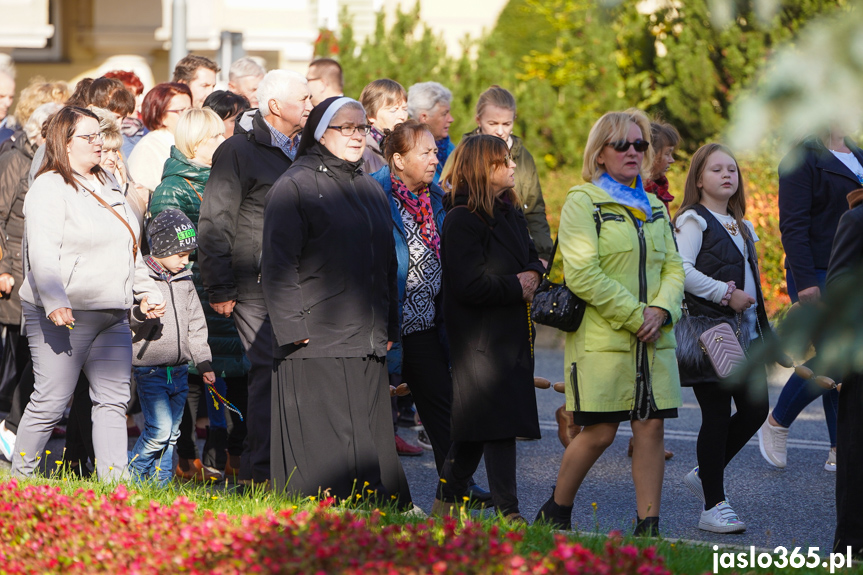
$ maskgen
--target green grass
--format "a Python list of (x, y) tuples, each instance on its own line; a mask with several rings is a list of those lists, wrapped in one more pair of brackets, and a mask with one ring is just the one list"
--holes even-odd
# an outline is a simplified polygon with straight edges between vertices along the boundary
[[(232, 485), (220, 484), (207, 485), (173, 483), (165, 488), (146, 483), (126, 485), (132, 493), (130, 504), (139, 507), (146, 507), (152, 502), (169, 505), (182, 496), (195, 503), (199, 511), (209, 510), (216, 514), (223, 513), (231, 520), (237, 520), (244, 515), (259, 515), (271, 510), (275, 511), (294, 508), (314, 511), (317, 504), (307, 498), (289, 497), (266, 490), (260, 487), (241, 493)], [(630, 544), (640, 548), (655, 547), (657, 553), (664, 558), (669, 569), (676, 574), (696, 574), (712, 572), (714, 557), (713, 546), (675, 540), (634, 538), (630, 536), (614, 534), (615, 544)], [(488, 529), (495, 525), (504, 530), (522, 529), (522, 539), (515, 551), (526, 556), (533, 552), (544, 554), (554, 548), (554, 531), (544, 524), (514, 527), (495, 514), (471, 512), (471, 519)], [(24, 484), (45, 484), (58, 487), (63, 494), (72, 495), (80, 489), (91, 490), (98, 495), (109, 495), (115, 487), (93, 480), (82, 480), (61, 471), (52, 478), (36, 478), (20, 481)], [(569, 535), (572, 539), (592, 551), (601, 553), (609, 540), (609, 535), (604, 533), (591, 533), (583, 531)], [(422, 517), (401, 515), (395, 508), (385, 506), (379, 510), (382, 525), (400, 525), (425, 521)], [(376, 512), (373, 505), (360, 500), (355, 504), (335, 506), (333, 512), (349, 511), (361, 514)], [(823, 569), (766, 569), (756, 568), (745, 571), (749, 573), (828, 573)], [(852, 568), (839, 571), (844, 574), (863, 574), (863, 567), (857, 565)], [(0, 481), (9, 480), (8, 473), (0, 472)], [(735, 570), (719, 570), (730, 573)]]

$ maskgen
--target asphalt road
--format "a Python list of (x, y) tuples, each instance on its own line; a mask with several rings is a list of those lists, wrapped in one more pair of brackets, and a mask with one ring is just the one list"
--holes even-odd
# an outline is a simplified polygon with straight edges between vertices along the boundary
[[(700, 411), (691, 389), (684, 389), (680, 418), (666, 421), (666, 447), (676, 454), (667, 464), (661, 506), (661, 531), (664, 536), (716, 543), (771, 548), (785, 546), (818, 547), (825, 553), (831, 548), (835, 521), (835, 474), (823, 470), (829, 446), (821, 401), (812, 403), (792, 426), (789, 442), (788, 467), (784, 470), (775, 469), (762, 459), (755, 438), (741, 451), (726, 471), (726, 495), (748, 528), (744, 534), (720, 535), (699, 530), (697, 526), (701, 504), (682, 483), (683, 478), (696, 464), (696, 438), (700, 423)], [(630, 531), (636, 514), (634, 490), (631, 477), (631, 461), (625, 454), (631, 431), (628, 424), (622, 424), (615, 442), (598, 461), (587, 477), (575, 500), (573, 519), (576, 529), (605, 533), (615, 529)], [(543, 438), (539, 441), (518, 441), (518, 483), (521, 513), (531, 521), (550, 493), (555, 481), (563, 449), (557, 438), (554, 411), (563, 401), (563, 395), (550, 389), (535, 391)], [(415, 503), (428, 513), (432, 504), (437, 478), (431, 452), (425, 452), (421, 457), (401, 457)], [(536, 375), (559, 382), (563, 371), (563, 351), (558, 349), (538, 348), (536, 352)], [(775, 403), (790, 370), (773, 373), (770, 379), (771, 406)], [(482, 463), (474, 478), (481, 485), (488, 486)], [(401, 428), (399, 433), (411, 442), (415, 440), (417, 432)], [(48, 447), (56, 452), (62, 451), (63, 441), (52, 440)], [(0, 459), (0, 469), (8, 469), (8, 463)]]
[[(676, 454), (667, 463), (661, 503), (661, 531), (664, 536), (716, 543), (773, 548), (780, 545), (787, 547), (819, 547), (823, 553), (831, 550), (835, 523), (835, 474), (822, 469), (828, 455), (829, 443), (821, 401), (813, 402), (791, 427), (787, 468), (782, 471), (769, 465), (760, 454), (756, 438), (750, 441), (726, 469), (726, 495), (748, 528), (744, 534), (720, 535), (700, 530), (697, 526), (702, 503), (683, 485), (682, 479), (696, 464), (696, 439), (701, 420), (699, 408), (691, 389), (684, 389), (679, 418), (666, 421), (666, 447)], [(605, 533), (615, 529), (630, 531), (636, 515), (634, 489), (631, 476), (631, 460), (625, 454), (631, 432), (629, 424), (622, 424), (613, 445), (608, 448), (588, 474), (575, 500), (573, 516), (574, 528)], [(557, 437), (554, 412), (563, 402), (563, 395), (551, 389), (535, 391), (543, 437), (539, 441), (518, 441), (518, 486), (521, 513), (531, 521), (549, 495), (556, 478), (563, 448)], [(422, 457), (401, 457), (415, 503), (428, 512), (432, 504), (436, 479), (432, 453), (427, 451)], [(536, 349), (536, 375), (560, 382), (563, 372), (563, 350)], [(781, 370), (770, 375), (771, 407), (775, 403), (790, 370)], [(479, 484), (488, 487), (482, 463), (475, 477)], [(413, 442), (415, 432), (401, 428), (400, 434)]]

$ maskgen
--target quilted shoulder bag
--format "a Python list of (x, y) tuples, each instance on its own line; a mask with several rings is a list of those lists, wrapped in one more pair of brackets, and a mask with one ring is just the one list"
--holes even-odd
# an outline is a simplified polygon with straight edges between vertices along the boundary
[[(577, 331), (583, 319), (586, 305), (584, 301), (569, 290), (565, 282), (558, 284), (551, 281), (549, 276), (558, 247), (558, 238), (556, 238), (553, 247), (546, 272), (543, 276), (541, 284), (536, 290), (533, 302), (530, 309), (533, 322), (552, 327), (567, 332)], [(598, 236), (601, 228), (601, 218), (598, 206), (594, 210), (594, 217)]]
[(707, 356), (711, 364), (720, 378), (726, 378), (731, 372), (745, 361), (746, 355), (740, 343), (739, 338), (742, 314), (737, 314), (737, 332), (728, 324), (723, 322), (703, 332), (699, 337), (699, 345)]

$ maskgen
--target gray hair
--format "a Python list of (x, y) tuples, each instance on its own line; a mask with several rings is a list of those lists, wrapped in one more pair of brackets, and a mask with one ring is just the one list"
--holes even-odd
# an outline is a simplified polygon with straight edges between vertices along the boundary
[(234, 81), (240, 78), (247, 77), (261, 77), (265, 75), (266, 71), (260, 64), (250, 57), (242, 57), (232, 63), (229, 70), (229, 81)]
[(414, 84), (409, 88), (407, 102), (409, 116), (417, 120), (420, 113), (427, 112), (431, 110), (440, 103), (447, 105), (451, 104), (452, 98), (452, 92), (438, 82), (432, 81)]
[(50, 117), (63, 107), (62, 103), (50, 102), (41, 105), (34, 110), (25, 124), (23, 128), (25, 134), (30, 143), (34, 143), (37, 136), (41, 134), (43, 125)]
[(13, 59), (8, 54), (0, 53), (0, 73), (7, 75), (10, 79), (15, 80), (16, 78), (16, 70)]
[(269, 105), (268, 102), (273, 99), (281, 102), (286, 100), (301, 88), (307, 90), (307, 80), (303, 75), (293, 71), (285, 70), (272, 70), (265, 75), (258, 87), (257, 94), (259, 105), (259, 109), (263, 117), (270, 115)]

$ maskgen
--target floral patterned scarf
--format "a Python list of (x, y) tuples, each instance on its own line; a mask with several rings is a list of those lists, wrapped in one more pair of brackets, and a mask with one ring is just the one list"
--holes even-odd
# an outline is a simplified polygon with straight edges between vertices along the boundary
[(370, 132), (371, 135), (377, 144), (380, 146), (385, 136), (385, 134), (379, 131), (378, 131), (376, 127), (372, 126)]
[(416, 194), (410, 191), (407, 187), (396, 175), (391, 174), (394, 195), (401, 200), (402, 204), (418, 225), (420, 230), (420, 235), (423, 242), (427, 247), (435, 252), (436, 256), (440, 259), (440, 237), (436, 228), (428, 185), (423, 185)]

